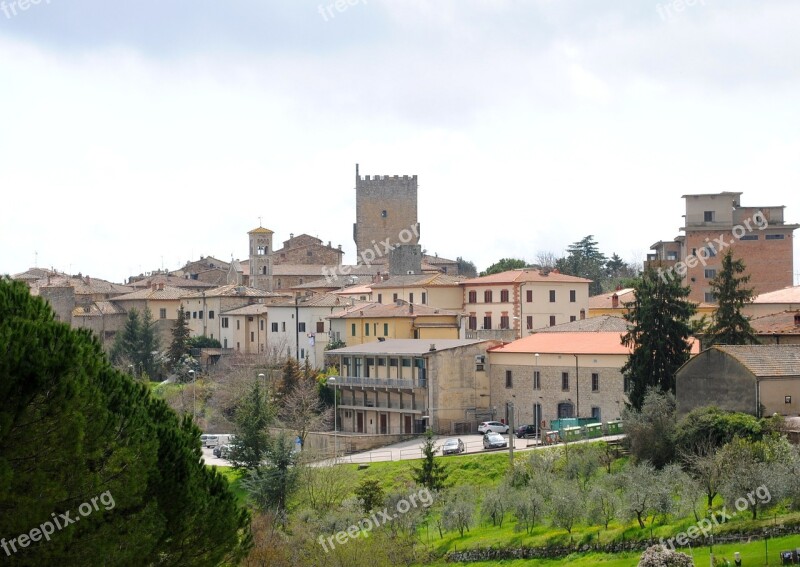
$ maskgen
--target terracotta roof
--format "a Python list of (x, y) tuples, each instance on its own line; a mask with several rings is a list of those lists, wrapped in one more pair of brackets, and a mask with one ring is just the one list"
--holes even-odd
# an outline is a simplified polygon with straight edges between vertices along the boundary
[(273, 276), (312, 276), (316, 279), (325, 278), (330, 278), (331, 283), (340, 285), (344, 284), (349, 276), (370, 275), (375, 274), (381, 271), (381, 267), (374, 265), (369, 266), (363, 265), (359, 265), (329, 266), (317, 264), (274, 264), (273, 269)]
[[(326, 354), (373, 354), (424, 355), (439, 351), (474, 345), (481, 343), (487, 343), (491, 341), (464, 339), (388, 339), (384, 341), (377, 341), (328, 351)], [(436, 351), (431, 351), (431, 345), (435, 347)]]
[(800, 334), (800, 325), (795, 324), (795, 317), (800, 316), (800, 310), (796, 311), (785, 311), (778, 313), (750, 319), (750, 324), (757, 334), (766, 335)]
[(624, 309), (624, 303), (635, 301), (635, 291), (632, 287), (619, 290), (590, 297), (588, 304), (590, 309), (609, 309), (613, 308), (612, 302), (614, 294), (616, 294), (619, 300), (618, 309)]
[(253, 304), (221, 312), (220, 315), (238, 316), (239, 315), (245, 316), (246, 315), (261, 315), (267, 313), (268, 309), (268, 306), (264, 304)]
[(603, 315), (582, 320), (578, 320), (571, 322), (553, 326), (545, 327), (533, 330), (534, 333), (550, 333), (573, 332), (580, 332), (584, 333), (591, 332), (607, 332), (626, 333), (628, 329), (628, 322), (619, 317), (608, 315)]
[(16, 274), (11, 276), (11, 279), (18, 280), (35, 281), (47, 277), (48, 275), (53, 276), (62, 276), (67, 277), (67, 275), (63, 273), (52, 270), (38, 268), (30, 268), (24, 272)]
[(466, 278), (440, 273), (434, 274), (404, 275), (391, 276), (388, 280), (371, 285), (373, 289), (405, 287), (418, 287), (457, 286), (464, 282)]
[(127, 283), (129, 287), (138, 288), (143, 288), (150, 287), (154, 284), (163, 284), (179, 288), (189, 289), (206, 288), (211, 288), (216, 286), (211, 283), (199, 280), (171, 275), (160, 274)]
[(770, 303), (796, 303), (800, 304), (800, 285), (796, 286), (788, 287), (778, 290), (761, 294), (754, 298), (753, 303), (759, 304)]
[(117, 294), (119, 295), (135, 291), (132, 287), (114, 283), (104, 280), (87, 276), (78, 277), (58, 276), (57, 277), (45, 278), (30, 284), (31, 290), (46, 287), (63, 287), (68, 286), (73, 287), (75, 295), (108, 294)]
[(552, 332), (550, 333), (535, 333), (527, 337), (515, 341), (502, 346), (494, 348), (490, 351), (494, 353), (567, 354), (616, 354), (630, 355), (631, 349), (622, 345), (620, 340), (625, 333), (615, 332), (599, 332), (595, 333), (579, 332)]
[(407, 317), (414, 318), (420, 316), (458, 316), (458, 312), (435, 308), (424, 305), (413, 304), (413, 312), (412, 305), (405, 303), (399, 305), (394, 303), (386, 305), (374, 303), (370, 303), (362, 306), (358, 309), (350, 310), (344, 313), (333, 315), (329, 318), (378, 318)]
[(370, 294), (372, 291), (372, 284), (363, 284), (361, 285), (356, 285), (336, 290), (336, 291), (331, 292), (338, 295)]
[(545, 272), (540, 269), (527, 269), (511, 270), (495, 274), (466, 280), (461, 283), (465, 285), (488, 285), (493, 284), (535, 282), (553, 282), (576, 283), (592, 283), (592, 280), (571, 276), (555, 271)]
[(117, 305), (110, 301), (99, 301), (91, 304), (87, 310), (82, 306), (78, 306), (73, 309), (72, 315), (76, 317), (97, 317), (106, 315), (123, 314), (127, 313), (122, 307)]
[(255, 234), (253, 233), (260, 234), (273, 234), (273, 231), (269, 229), (261, 227), (258, 227), (248, 232), (248, 234)]
[(186, 299), (190, 298), (211, 297), (233, 297), (237, 296), (244, 297), (259, 297), (263, 298), (272, 297), (285, 297), (285, 295), (266, 291), (250, 287), (229, 284), (209, 290), (200, 292), (185, 292), (181, 297)]
[(154, 289), (151, 287), (135, 291), (130, 293), (115, 297), (114, 301), (145, 300), (178, 300), (186, 295), (187, 291), (178, 287), (164, 286), (163, 289)]
[(757, 377), (800, 376), (800, 345), (715, 345), (710, 349), (717, 349), (727, 354), (738, 361)]
[(458, 264), (457, 260), (453, 260), (442, 257), (436, 256), (432, 256), (424, 253), (423, 258), (423, 262), (426, 262), (432, 265), (443, 264)]

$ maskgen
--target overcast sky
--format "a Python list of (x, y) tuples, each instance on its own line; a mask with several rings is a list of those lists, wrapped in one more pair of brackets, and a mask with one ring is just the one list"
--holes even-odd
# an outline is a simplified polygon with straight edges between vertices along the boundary
[[(344, 247), (346, 263), (354, 263), (355, 163), (363, 174), (418, 175), (421, 242), (429, 253), (473, 260), (480, 270), (502, 257), (534, 258), (540, 250), (561, 254), (569, 243), (593, 233), (603, 251), (641, 261), (653, 242), (678, 236), (685, 193), (743, 191), (742, 205), (785, 205), (787, 220), (800, 223), (800, 3), (795, 0), (560, 1), (446, 0), (343, 1), (271, 0), (138, 0), (42, 0), (23, 9), (12, 0), (0, 4), (0, 273), (17, 273), (35, 265), (114, 280), (163, 267), (174, 269), (201, 255), (247, 257), (247, 232), (260, 223), (276, 232), (276, 243), (303, 232)], [(795, 273), (800, 266), (795, 245)]]

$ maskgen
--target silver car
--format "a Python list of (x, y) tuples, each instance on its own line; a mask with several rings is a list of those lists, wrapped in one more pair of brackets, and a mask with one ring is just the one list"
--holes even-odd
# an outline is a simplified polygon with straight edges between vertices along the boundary
[(455, 454), (459, 454), (465, 452), (465, 446), (463, 442), (460, 438), (452, 438), (446, 440), (442, 446), (442, 455)]
[(490, 432), (484, 436), (483, 441), (483, 445), (485, 449), (490, 449), (507, 447), (507, 442), (505, 438), (498, 433)]

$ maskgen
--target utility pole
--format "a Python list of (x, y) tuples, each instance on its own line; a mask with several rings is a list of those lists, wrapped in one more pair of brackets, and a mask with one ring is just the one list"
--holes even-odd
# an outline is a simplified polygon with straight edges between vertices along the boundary
[(508, 434), (509, 436), (508, 440), (509, 450), (509, 457), (511, 468), (514, 464), (514, 405), (513, 401), (508, 403), (509, 415), (509, 430)]

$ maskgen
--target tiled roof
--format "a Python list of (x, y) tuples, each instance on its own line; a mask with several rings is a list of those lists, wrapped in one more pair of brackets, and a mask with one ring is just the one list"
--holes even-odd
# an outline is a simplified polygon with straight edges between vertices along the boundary
[(405, 287), (417, 287), (456, 286), (465, 281), (466, 278), (440, 273), (434, 274), (404, 275), (392, 276), (387, 280), (372, 285), (373, 290), (374, 289)]
[(533, 330), (534, 333), (550, 333), (573, 332), (607, 332), (626, 333), (628, 329), (628, 323), (620, 317), (607, 315), (603, 315), (582, 320), (578, 320), (571, 322), (553, 326), (545, 327)]
[(800, 345), (715, 345), (710, 349), (717, 349), (727, 354), (738, 361), (757, 377), (800, 376)]
[(58, 277), (45, 278), (30, 284), (31, 289), (45, 287), (62, 287), (69, 286), (73, 287), (75, 295), (110, 294), (123, 294), (135, 291), (132, 287), (114, 283), (104, 280), (87, 276), (80, 277), (56, 276)]
[(316, 279), (325, 278), (329, 278), (332, 283), (342, 285), (346, 282), (349, 276), (370, 275), (381, 272), (381, 267), (374, 265), (369, 266), (361, 265), (328, 266), (317, 264), (275, 264), (273, 267), (273, 276), (310, 276)]
[(613, 308), (613, 297), (615, 293), (618, 298), (618, 309), (624, 309), (624, 303), (635, 301), (635, 290), (632, 288), (626, 288), (620, 290), (594, 296), (589, 298), (589, 309), (609, 309)]
[(796, 303), (800, 304), (800, 285), (760, 294), (754, 299), (753, 303), (759, 304), (770, 303)]
[(181, 297), (185, 299), (193, 298), (210, 297), (258, 297), (262, 298), (273, 297), (285, 297), (285, 295), (245, 286), (240, 286), (233, 284), (229, 284), (209, 290), (200, 292), (185, 292)]
[(554, 332), (549, 333), (535, 333), (529, 336), (496, 348), (492, 349), (492, 353), (568, 354), (593, 354), (626, 355), (630, 354), (631, 349), (622, 345), (621, 340), (624, 333), (616, 332), (599, 332), (595, 333), (579, 332)]
[(778, 313), (750, 319), (750, 324), (757, 334), (767, 335), (784, 334), (800, 334), (800, 325), (795, 324), (795, 318), (800, 316), (800, 310), (796, 311), (785, 311)]
[(91, 304), (87, 310), (82, 306), (77, 306), (72, 310), (72, 315), (76, 317), (95, 317), (118, 314), (124, 314), (127, 312), (123, 308), (110, 301), (99, 301)]
[(49, 275), (52, 276), (62, 276), (66, 277), (66, 274), (51, 270), (33, 267), (35, 268), (30, 268), (24, 272), (16, 274), (11, 276), (11, 279), (18, 280), (33, 281), (45, 278)]
[(442, 257), (436, 256), (432, 256), (424, 253), (423, 258), (423, 262), (433, 265), (442, 264), (457, 264), (457, 260), (453, 260)]
[(176, 287), (168, 286), (163, 286), (163, 289), (153, 289), (152, 287), (138, 290), (130, 293), (115, 297), (114, 301), (147, 300), (178, 300), (187, 295), (187, 290)]
[(211, 283), (199, 280), (170, 275), (161, 274), (148, 277), (128, 283), (128, 287), (143, 288), (150, 287), (154, 284), (163, 284), (179, 288), (190, 289), (211, 288), (216, 286)]
[(220, 316), (221, 315), (237, 316), (240, 315), (244, 316), (247, 315), (261, 315), (267, 313), (268, 309), (268, 306), (264, 304), (252, 304), (249, 305), (221, 312)]
[(461, 283), (465, 285), (481, 285), (522, 283), (529, 282), (548, 282), (571, 283), (591, 283), (593, 280), (571, 276), (555, 271), (546, 272), (542, 270), (530, 268), (530, 269), (511, 270), (486, 276), (465, 280)]
[(372, 292), (372, 284), (370, 282), (369, 284), (355, 285), (331, 292), (338, 295), (346, 295), (369, 294)]
[(388, 339), (384, 341), (377, 341), (329, 351), (325, 354), (368, 354), (407, 355), (423, 355), (431, 353), (431, 345), (434, 345), (436, 351), (440, 351), (473, 345), (481, 343), (486, 343), (490, 341), (463, 339)]
[(274, 232), (269, 229), (261, 227), (258, 227), (248, 232), (248, 234), (274, 234), (272, 233)]
[(362, 318), (366, 317), (373, 318), (410, 317), (412, 318), (420, 316), (458, 316), (458, 312), (435, 308), (424, 305), (412, 305), (405, 303), (399, 305), (394, 303), (386, 305), (374, 303), (370, 303), (363, 306), (359, 309), (351, 310), (344, 313), (333, 315), (329, 318)]

